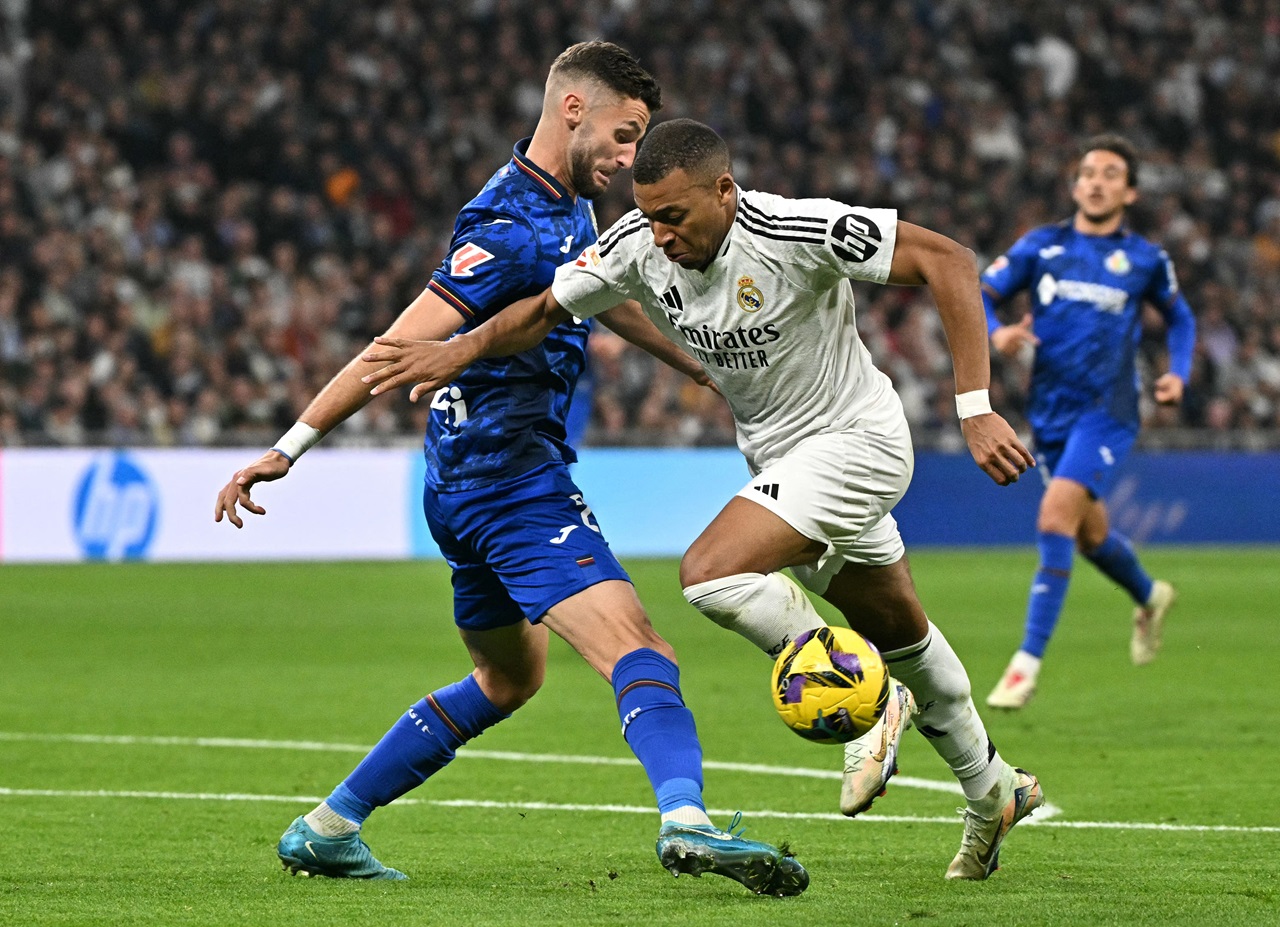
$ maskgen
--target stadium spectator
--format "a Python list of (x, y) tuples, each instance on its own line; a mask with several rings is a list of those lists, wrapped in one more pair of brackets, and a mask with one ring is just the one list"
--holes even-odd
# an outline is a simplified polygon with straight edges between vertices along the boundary
[[(1115, 127), (1138, 143), (1145, 165), (1135, 230), (1168, 245), (1190, 305), (1211, 318), (1184, 408), (1174, 416), (1146, 408), (1145, 441), (1172, 444), (1187, 425), (1226, 442), (1246, 428), (1250, 445), (1280, 431), (1280, 405), (1231, 386), (1246, 343), (1269, 364), (1280, 355), (1271, 331), (1280, 292), (1280, 132), (1280, 22), (1272, 3), (1152, 0), (1118, 6), (1014, 0), (996, 13), (978, 0), (909, 4), (728, 0), (712, 5), (608, 1), (585, 8), (564, 0), (420, 5), (398, 0), (350, 4), (327, 0), (43, 0), (27, 4), (25, 51), (0, 47), (0, 307), (0, 439), (9, 444), (108, 440), (112, 424), (153, 392), (165, 409), (121, 431), (155, 443), (255, 443), (275, 437), (289, 398), (314, 393), (329, 368), (387, 326), (387, 311), (414, 298), (421, 270), (441, 260), (457, 208), (508, 156), (507, 139), (529, 134), (540, 91), (530, 63), (587, 35), (613, 39), (636, 50), (670, 90), (666, 114), (703, 119), (724, 135), (735, 153), (735, 175), (752, 186), (898, 208), (909, 221), (945, 231), (990, 260), (1028, 229), (1070, 214), (1068, 151), (1074, 139)], [(690, 402), (626, 347), (598, 379), (591, 441), (697, 443), (729, 438), (720, 404)], [(938, 332), (920, 331), (908, 298), (859, 292), (864, 338), (905, 398), (917, 443), (953, 446), (959, 434), (944, 411), (950, 374), (929, 361), (944, 349)], [(416, 443), (415, 409), (402, 399), (374, 432)], [(226, 385), (241, 374), (274, 411), (273, 422), (235, 406), (246, 394)], [(998, 364), (998, 388), (1019, 396), (1027, 385), (1024, 363)], [(628, 208), (623, 188), (599, 204), (606, 225)], [(1149, 318), (1141, 356), (1157, 354), (1164, 332)], [(117, 362), (90, 374), (102, 335)], [(49, 383), (89, 382), (68, 394)]]

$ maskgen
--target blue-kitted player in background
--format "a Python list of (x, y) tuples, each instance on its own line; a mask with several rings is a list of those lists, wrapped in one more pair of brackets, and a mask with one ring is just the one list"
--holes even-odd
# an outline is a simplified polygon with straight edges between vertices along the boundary
[[(433, 537), (453, 570), (455, 621), (476, 668), (472, 674), (417, 701), (318, 808), (294, 821), (279, 842), (277, 853), (288, 872), (346, 878), (405, 879), (375, 859), (359, 832), (368, 815), (424, 782), (452, 760), (458, 747), (510, 715), (536, 693), (544, 678), (549, 628), (567, 641), (613, 688), (624, 737), (650, 778), (662, 819), (656, 851), (662, 864), (674, 874), (712, 872), (735, 879), (757, 893), (794, 896), (808, 885), (807, 872), (787, 852), (712, 827), (702, 797), (702, 754), (692, 715), (683, 702), (674, 651), (656, 632), (567, 468), (577, 457), (566, 439), (565, 418), (584, 362), (588, 326), (570, 319), (528, 352), (476, 364), (434, 395), (426, 439), (425, 515)], [(513, 158), (459, 214), (448, 254), (423, 291), (386, 334), (412, 340), (442, 340), (549, 286), (559, 265), (574, 259), (598, 237), (590, 201), (604, 192), (615, 172), (629, 167), (660, 98), (658, 84), (626, 51), (608, 42), (575, 44), (557, 58), (549, 73), (540, 121), (532, 138), (516, 144)], [(283, 478), (301, 453), (372, 398), (367, 376), (382, 367), (372, 349), (349, 363), (320, 393), (276, 446), (232, 478), (219, 494), (214, 517), (243, 525), (235, 506), (264, 515), (249, 494), (253, 483)], [(708, 382), (699, 365), (664, 338), (633, 301), (600, 315), (612, 330), (701, 382)]]
[[(1180, 403), (1190, 371), (1195, 335), (1194, 316), (1178, 289), (1172, 261), (1161, 248), (1131, 231), (1125, 223), (1125, 211), (1137, 198), (1137, 158), (1134, 148), (1120, 136), (1104, 135), (1084, 144), (1072, 193), (1077, 210), (1071, 220), (1035, 229), (1021, 238), (981, 276), (992, 347), (1005, 355), (1016, 355), (1027, 343), (1036, 347), (1027, 411), (1046, 488), (1037, 520), (1039, 566), (1031, 585), (1024, 641), (986, 703), (994, 708), (1021, 709), (1034, 694), (1041, 661), (1059, 616), (1069, 584), (1075, 548), (1132, 596), (1136, 604), (1130, 656), (1136, 665), (1151, 662), (1160, 646), (1164, 619), (1176, 596), (1171, 584), (1148, 576), (1127, 538), (1111, 528), (1105, 498), (1138, 434), (1140, 385), (1136, 362), (1144, 303), (1153, 305), (1167, 322), (1169, 370), (1154, 382), (1154, 398), (1163, 405)], [(1029, 290), (1033, 311), (1016, 324), (1002, 325), (995, 306), (1022, 290)]]

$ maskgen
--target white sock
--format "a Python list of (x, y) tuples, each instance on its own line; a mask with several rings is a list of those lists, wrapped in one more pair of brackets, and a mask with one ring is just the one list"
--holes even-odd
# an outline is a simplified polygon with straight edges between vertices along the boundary
[(1042, 659), (1022, 650), (1018, 650), (1012, 658), (1009, 666), (1032, 680), (1037, 679)]
[(930, 622), (928, 633), (920, 643), (883, 654), (892, 675), (910, 689), (919, 708), (914, 725), (929, 741), (960, 781), (967, 799), (973, 801), (986, 795), (995, 784), (1006, 764), (991, 743), (972, 700), (969, 680), (962, 664), (939, 629)]
[(693, 805), (684, 805), (676, 808), (661, 815), (661, 823), (673, 822), (690, 825), (713, 826), (705, 810)]
[(341, 837), (360, 831), (360, 825), (340, 815), (329, 807), (328, 802), (323, 802), (303, 817), (306, 822), (317, 834), (326, 837)]
[(684, 595), (691, 604), (714, 622), (743, 636), (771, 657), (776, 657), (788, 643), (804, 632), (824, 626), (826, 622), (818, 615), (805, 592), (794, 581), (777, 572), (766, 575), (757, 573), (738, 574), (684, 587)]

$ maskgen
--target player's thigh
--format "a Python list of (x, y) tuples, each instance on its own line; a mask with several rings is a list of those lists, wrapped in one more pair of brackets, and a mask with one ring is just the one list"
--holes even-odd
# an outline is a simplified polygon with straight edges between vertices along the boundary
[(791, 565), (802, 583), (820, 595), (845, 560), (882, 565), (898, 560), (903, 550), (890, 511), (908, 488), (914, 465), (909, 433), (904, 421), (901, 428), (882, 433), (855, 431), (818, 435), (803, 441), (784, 457), (760, 471), (734, 498), (732, 511), (757, 513), (751, 523), (742, 518), (725, 519), (715, 534), (704, 534), (686, 556), (681, 580), (700, 575), (708, 579), (740, 572), (769, 572)]
[[(454, 540), (440, 546), (449, 558), (452, 551), (487, 570), (517, 612), (530, 622), (538, 622), (553, 606), (597, 584), (612, 581), (630, 582), (628, 576), (613, 554), (593, 514), (563, 465), (542, 466), (523, 476), (473, 492), (441, 494), (446, 534)], [(485, 604), (484, 596), (476, 596), (467, 607), (469, 615)], [(460, 611), (461, 591), (455, 570), (455, 611)], [(471, 615), (472, 621), (483, 622), (483, 616)]]
[(788, 566), (816, 561), (827, 549), (826, 541), (804, 536), (783, 517), (755, 500), (740, 495), (733, 497), (687, 550), (680, 564), (680, 582), (683, 587), (741, 573), (771, 573)]
[(1094, 501), (1087, 487), (1071, 477), (1054, 475), (1050, 480), (1042, 497), (1037, 520), (1037, 530), (1043, 533), (1063, 535), (1075, 538), (1080, 530)]
[(613, 580), (595, 584), (551, 606), (542, 622), (576, 650), (606, 681), (611, 680), (614, 666), (621, 657), (640, 648), (652, 649), (673, 660), (676, 656), (668, 643), (653, 628), (630, 582)]
[(893, 650), (912, 645), (923, 639), (927, 631), (927, 616), (918, 598), (910, 572), (908, 560), (904, 553), (896, 562), (881, 565), (847, 562), (829, 582), (823, 597), (838, 608), (850, 626), (867, 638), (881, 650)]
[(547, 628), (530, 623), (521, 617), (519, 621), (504, 627), (476, 630), (460, 627), (459, 632), (475, 666), (475, 676), (482, 690), (495, 706), (507, 713), (513, 712), (535, 695), (544, 681), (548, 640)]

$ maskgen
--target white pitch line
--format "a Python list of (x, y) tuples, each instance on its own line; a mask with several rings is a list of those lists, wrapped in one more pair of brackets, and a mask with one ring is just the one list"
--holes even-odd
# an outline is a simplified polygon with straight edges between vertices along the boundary
[[(139, 791), (20, 789), (0, 787), (0, 797), (52, 797), (264, 802), (310, 804), (323, 800), (318, 796), (291, 796), (239, 793), (187, 793), (163, 791)], [(422, 805), (435, 807), (527, 811), (556, 811), (635, 814), (654, 815), (653, 807), (606, 804), (527, 802), (510, 802), (460, 799), (444, 800), (400, 798), (393, 805)], [(1025, 821), (1023, 825), (1080, 829), (1135, 830), (1174, 832), (1215, 832), (1253, 834), (1280, 834), (1280, 826), (1187, 825), (1156, 823), (1097, 822), (1048, 820), (1037, 821), (1033, 818)], [(955, 825), (960, 823), (959, 816), (916, 816), (865, 814), (858, 817), (855, 822), (882, 823), (919, 823)], [(746, 817), (841, 822), (850, 821), (847, 817), (834, 813), (787, 812), (763, 809), (744, 812)], [(710, 816), (730, 816), (736, 812), (725, 809), (707, 809)]]
[[(366, 745), (305, 741), (200, 737), (28, 733), (24, 732), (0, 732), (0, 742), (23, 742), (79, 743), (105, 745), (176, 746), (182, 747), (285, 750), (366, 754), (373, 747)], [(506, 751), (492, 751), (463, 747), (457, 753), (457, 758), (464, 758), (531, 763), (554, 763), (633, 767), (639, 762), (633, 757), (611, 757), (584, 755), (536, 754)], [(843, 774), (837, 770), (777, 766), (704, 760), (703, 769), (762, 775), (839, 780)], [(958, 783), (899, 776), (894, 779), (895, 785), (960, 795), (964, 793)]]

